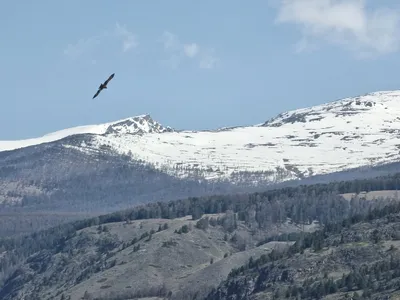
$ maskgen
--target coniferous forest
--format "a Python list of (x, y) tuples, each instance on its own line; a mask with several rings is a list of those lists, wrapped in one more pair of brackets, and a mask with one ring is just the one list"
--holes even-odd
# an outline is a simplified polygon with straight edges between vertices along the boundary
[[(323, 230), (311, 233), (293, 232), (277, 235), (271, 235), (257, 243), (258, 246), (274, 241), (285, 241), (295, 243), (286, 251), (274, 251), (257, 259), (251, 259), (247, 264), (234, 267), (229, 275), (225, 284), (231, 284), (237, 278), (246, 277), (250, 273), (257, 273), (257, 287), (252, 293), (271, 288), (264, 282), (269, 280), (269, 268), (274, 268), (273, 262), (302, 253), (307, 249), (318, 251), (329, 246), (338, 246), (347, 242), (344, 236), (331, 242), (330, 237), (360, 222), (368, 222), (397, 213), (400, 207), (397, 203), (397, 192), (393, 193), (393, 197), (366, 200), (362, 198), (345, 199), (341, 194), (389, 190), (397, 191), (400, 174), (375, 178), (282, 188), (259, 193), (223, 195), (196, 197), (173, 201), (152, 203), (113, 213), (67, 223), (31, 234), (0, 239), (0, 271), (2, 284), (9, 287), (11, 282), (21, 271), (20, 267), (34, 254), (46, 251), (56, 254), (80, 231), (93, 226), (98, 227), (120, 222), (128, 223), (136, 220), (159, 219), (167, 219), (171, 220), (189, 215), (197, 222), (196, 227), (200, 230), (206, 230), (210, 226), (220, 226), (228, 234), (234, 233), (240, 222), (252, 230), (267, 230), (273, 226), (289, 222), (302, 225), (317, 222), (323, 226)], [(306, 298), (311, 295), (320, 295), (344, 289), (352, 290), (361, 282), (357, 274), (366, 274), (376, 269), (389, 271), (395, 268), (397, 261), (393, 258), (391, 265), (382, 267), (380, 263), (358, 270), (339, 281), (334, 281), (328, 277), (323, 279), (317, 289), (311, 282), (302, 283), (301, 287), (294, 281), (285, 289), (273, 290), (276, 295), (284, 294), (287, 298), (301, 296)], [(222, 299), (235, 291), (231, 286), (228, 294), (224, 295), (224, 287), (222, 286), (210, 294), (208, 299)], [(120, 247), (125, 248), (141, 240), (151, 240), (152, 235), (167, 228), (160, 225), (159, 230), (152, 230), (130, 244), (125, 244)], [(201, 218), (206, 214), (221, 214), (225, 216), (217, 221)], [(174, 232), (183, 235), (193, 229), (184, 226)], [(115, 246), (107, 246), (107, 242), (103, 242), (101, 250), (107, 252)], [(375, 232), (371, 240), (376, 241), (383, 238), (380, 233)], [(174, 246), (174, 241), (163, 242), (163, 247)], [(6, 295), (10, 291), (6, 289), (0, 290), (0, 295)], [(378, 290), (370, 285), (367, 294)], [(242, 251), (248, 247), (244, 245), (237, 247), (237, 251)], [(141, 245), (136, 245), (134, 251), (138, 251)], [(238, 236), (233, 235), (232, 242)], [(349, 279), (353, 283), (350, 289)], [(285, 273), (283, 279), (290, 275)], [(239, 281), (237, 288), (242, 285)]]

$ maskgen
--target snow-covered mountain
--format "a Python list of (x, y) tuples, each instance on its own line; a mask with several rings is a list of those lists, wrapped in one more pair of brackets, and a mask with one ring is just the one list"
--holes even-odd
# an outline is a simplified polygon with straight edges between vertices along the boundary
[(259, 173), (253, 180), (258, 181), (264, 179), (273, 182), (307, 177), (313, 175), (330, 173), (367, 165), (372, 166), (400, 160), (400, 91), (383, 91), (352, 98), (347, 98), (324, 104), (285, 112), (261, 124), (245, 127), (224, 128), (213, 131), (179, 131), (161, 125), (148, 115), (144, 115), (104, 124), (78, 127), (55, 132), (39, 138), (20, 141), (0, 141), (0, 151), (9, 150), (59, 140), (68, 136), (79, 134), (91, 134), (91, 139), (82, 139), (79, 144), (61, 140), (63, 147), (74, 149), (87, 154), (97, 153), (99, 149), (108, 149), (115, 153), (127, 155), (137, 161), (144, 161), (153, 165), (159, 170), (175, 177), (182, 178), (195, 175), (209, 180), (225, 178), (230, 181), (240, 180), (240, 172)]
[(400, 91), (385, 91), (336, 101), (312, 107), (285, 112), (263, 123), (246, 127), (219, 128), (213, 131), (182, 131), (163, 126), (154, 121), (148, 114), (99, 125), (83, 126), (57, 131), (38, 138), (19, 141), (0, 141), (0, 235), (27, 232), (55, 225), (66, 220), (83, 218), (87, 214), (102, 214), (148, 202), (173, 200), (219, 194), (235, 194), (291, 185), (330, 182), (334, 180), (375, 177), (400, 172)]
[(47, 134), (41, 137), (22, 140), (8, 141), (0, 141), (0, 151), (4, 151), (18, 149), (34, 145), (51, 142), (63, 139), (63, 138), (79, 134), (87, 134), (104, 135), (113, 133), (114, 134), (136, 134), (141, 135), (145, 133), (160, 133), (173, 131), (173, 129), (169, 127), (164, 127), (160, 124), (152, 119), (149, 115), (142, 115), (133, 117), (111, 122), (95, 125), (80, 126), (61, 130)]

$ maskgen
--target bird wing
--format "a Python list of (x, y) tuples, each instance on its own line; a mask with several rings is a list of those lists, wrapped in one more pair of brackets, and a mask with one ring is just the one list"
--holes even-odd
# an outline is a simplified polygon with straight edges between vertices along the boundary
[(95, 94), (92, 99), (96, 98), (99, 94), (101, 92), (101, 88), (100, 90), (99, 88)]
[(114, 73), (110, 75), (108, 79), (104, 82), (104, 85), (107, 85), (110, 80), (114, 77), (115, 73)]

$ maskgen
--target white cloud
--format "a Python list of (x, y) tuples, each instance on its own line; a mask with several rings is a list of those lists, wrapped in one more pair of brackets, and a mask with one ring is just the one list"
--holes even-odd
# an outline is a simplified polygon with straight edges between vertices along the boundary
[(85, 38), (80, 39), (77, 43), (73, 44), (69, 44), (63, 52), (67, 56), (71, 58), (75, 59), (81, 56), (86, 53), (94, 51), (95, 47), (103, 43), (112, 43), (112, 41), (122, 43), (122, 52), (130, 51), (129, 50), (138, 46), (136, 35), (129, 31), (126, 27), (116, 23), (113, 30), (107, 30), (100, 34), (95, 36), (84, 39)]
[(183, 59), (200, 59), (199, 67), (205, 69), (210, 69), (214, 68), (219, 60), (215, 55), (214, 50), (208, 51), (196, 43), (182, 43), (178, 37), (178, 36), (168, 31), (165, 31), (162, 36), (161, 41), (163, 45), (164, 50), (169, 54), (169, 58), (165, 60), (162, 60), (163, 63), (168, 65), (174, 69), (178, 68), (181, 63)]
[(169, 57), (166, 59), (162, 59), (161, 62), (164, 65), (169, 67), (173, 69), (177, 69), (178, 68), (180, 64), (182, 59), (181, 46), (182, 46), (177, 36), (174, 34), (168, 31), (164, 31), (164, 32), (160, 40), (163, 44), (163, 47), (166, 52), (169, 53)]
[(203, 69), (212, 69), (216, 67), (216, 66), (219, 62), (219, 58), (216, 57), (214, 53), (215, 52), (213, 48), (202, 55), (202, 57), (199, 63), (199, 67)]
[[(300, 25), (303, 36), (296, 48), (299, 51), (305, 50), (311, 44), (314, 48), (317, 41), (323, 41), (335, 44), (356, 52), (359, 55), (373, 55), (390, 53), (399, 50), (400, 43), (400, 11), (393, 9), (385, 8), (367, 9), (365, 0), (279, 0), (279, 10), (276, 22), (281, 24), (284, 23), (290, 23)], [(378, 6), (380, 2), (374, 1)]]
[(202, 59), (199, 64), (199, 67), (203, 69), (213, 69), (215, 66), (218, 60), (216, 58), (210, 57), (206, 57)]
[(196, 56), (198, 54), (199, 50), (199, 46), (195, 43), (190, 43), (192, 44), (186, 44), (184, 45), (184, 49), (185, 55), (191, 58)]
[(116, 26), (115, 31), (116, 35), (122, 38), (123, 46), (123, 52), (125, 52), (129, 50), (138, 46), (138, 44), (136, 36), (131, 32), (127, 30), (126, 26), (122, 26), (118, 24), (120, 23), (116, 23)]
[(179, 50), (180, 46), (180, 42), (177, 36), (171, 32), (165, 31), (163, 34), (162, 39), (164, 43), (164, 49), (172, 51)]
[(77, 43), (73, 44), (69, 44), (63, 52), (65, 55), (70, 57), (74, 59), (77, 58), (83, 54), (90, 51), (94, 48), (95, 45), (99, 44), (102, 38), (101, 34), (100, 36), (95, 36), (88, 38), (84, 39), (80, 39)]

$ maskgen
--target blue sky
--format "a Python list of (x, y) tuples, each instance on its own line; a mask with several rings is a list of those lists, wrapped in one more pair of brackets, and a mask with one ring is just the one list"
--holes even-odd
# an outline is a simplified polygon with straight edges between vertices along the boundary
[[(378, 90), (400, 89), (399, 22), (399, 1), (325, 0), (256, 0), (249, 2), (236, 0), (168, 1), (43, 0), (30, 1), (5, 1), (0, 12), (0, 79), (1, 84), (0, 139), (19, 139), (39, 136), (63, 128), (106, 122), (147, 113), (162, 124), (181, 129), (208, 129), (225, 126), (246, 125), (261, 123), (283, 111), (314, 105)], [(116, 75), (107, 89), (92, 101), (98, 86), (114, 71)]]

